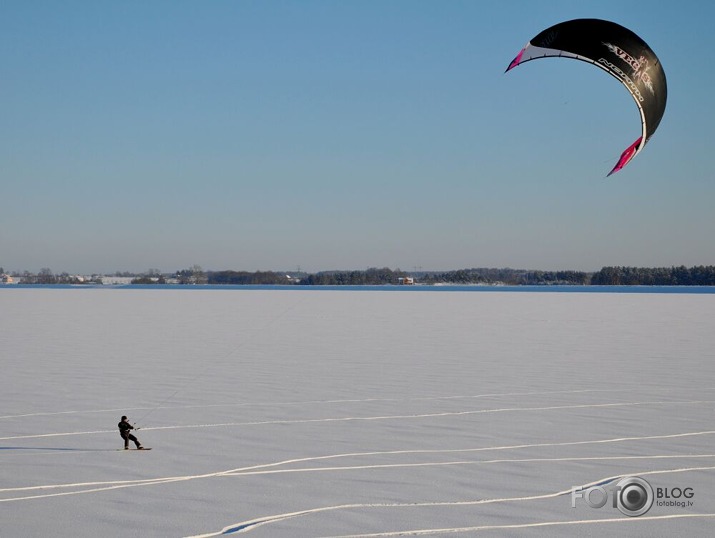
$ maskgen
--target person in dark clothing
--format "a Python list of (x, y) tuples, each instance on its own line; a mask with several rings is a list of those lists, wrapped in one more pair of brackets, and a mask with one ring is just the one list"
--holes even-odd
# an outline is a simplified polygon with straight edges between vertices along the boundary
[(137, 449), (143, 449), (142, 445), (134, 435), (129, 432), (135, 428), (128, 422), (127, 416), (122, 416), (121, 420), (118, 424), (119, 431), (121, 436), (124, 440), (124, 448), (125, 450), (129, 449), (129, 442), (130, 440), (135, 443)]

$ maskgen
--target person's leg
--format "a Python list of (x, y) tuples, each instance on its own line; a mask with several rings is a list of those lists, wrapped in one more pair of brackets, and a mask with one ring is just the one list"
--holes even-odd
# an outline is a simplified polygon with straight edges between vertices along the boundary
[(137, 449), (141, 448), (141, 444), (138, 440), (133, 434), (129, 434), (129, 439), (133, 441), (136, 446)]
[(125, 450), (129, 448), (129, 438), (126, 434), (122, 433), (121, 436), (123, 438), (124, 442), (124, 448)]

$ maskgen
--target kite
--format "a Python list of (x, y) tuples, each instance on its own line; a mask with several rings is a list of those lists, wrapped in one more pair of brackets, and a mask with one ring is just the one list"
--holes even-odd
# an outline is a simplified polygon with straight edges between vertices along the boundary
[(638, 36), (628, 29), (613, 22), (596, 19), (576, 19), (557, 24), (544, 30), (529, 41), (509, 65), (506, 72), (527, 61), (548, 57), (560, 57), (576, 59), (590, 63), (604, 70), (620, 81), (634, 98), (640, 113), (642, 128), (642, 135), (623, 152), (608, 176), (617, 172), (627, 165), (642, 149), (656, 130), (664, 114), (667, 97), (667, 87), (665, 74), (658, 58), (650, 47)]

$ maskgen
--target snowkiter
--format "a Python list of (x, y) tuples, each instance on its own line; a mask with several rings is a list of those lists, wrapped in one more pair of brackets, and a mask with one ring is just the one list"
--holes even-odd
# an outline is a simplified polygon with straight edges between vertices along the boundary
[(124, 440), (124, 448), (125, 450), (129, 449), (129, 442), (130, 440), (135, 443), (137, 449), (143, 449), (142, 445), (134, 435), (129, 432), (135, 428), (128, 422), (127, 416), (122, 416), (121, 420), (118, 424), (119, 431), (121, 436)]

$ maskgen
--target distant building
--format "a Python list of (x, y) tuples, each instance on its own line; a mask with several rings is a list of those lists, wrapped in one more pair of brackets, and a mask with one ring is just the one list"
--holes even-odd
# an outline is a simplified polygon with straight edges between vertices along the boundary
[(128, 277), (106, 276), (102, 276), (101, 279), (102, 283), (106, 285), (129, 285), (134, 277)]
[(398, 280), (398, 284), (401, 285), (414, 285), (414, 278), (409, 276), (405, 277), (399, 277)]
[(13, 278), (9, 275), (5, 274), (1, 274), (0, 277), (0, 283), (6, 284), (10, 284), (14, 283), (14, 282)]

